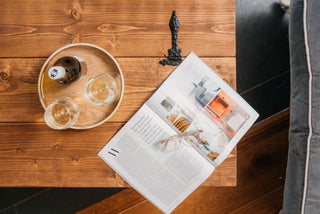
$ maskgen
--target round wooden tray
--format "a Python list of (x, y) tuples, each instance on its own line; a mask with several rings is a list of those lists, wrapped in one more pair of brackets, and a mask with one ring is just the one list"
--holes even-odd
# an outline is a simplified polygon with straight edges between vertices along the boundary
[[(77, 129), (87, 129), (95, 127), (107, 121), (115, 112), (118, 108), (122, 99), (124, 91), (124, 83), (122, 71), (114, 58), (105, 50), (95, 45), (83, 43), (76, 43), (78, 44), (73, 44), (63, 47), (55, 52), (47, 59), (42, 68), (39, 76), (38, 87), (39, 98), (44, 109), (54, 100), (59, 97), (64, 96), (72, 98), (78, 105), (80, 113), (77, 122), (70, 128)], [(116, 99), (110, 104), (100, 106), (89, 103), (84, 96), (84, 89), (85, 85), (90, 78), (99, 74), (110, 74), (116, 81), (117, 86)], [(57, 60), (64, 56), (78, 56), (85, 60), (87, 67), (87, 73), (79, 79), (69, 84), (62, 84), (49, 78), (47, 74), (48, 70)]]

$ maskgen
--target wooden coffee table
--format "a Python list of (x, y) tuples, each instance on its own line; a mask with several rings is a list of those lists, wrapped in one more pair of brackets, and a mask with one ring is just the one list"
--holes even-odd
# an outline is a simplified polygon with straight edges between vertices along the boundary
[[(129, 185), (97, 156), (98, 152), (155, 91), (175, 68), (174, 66), (163, 66), (158, 63), (167, 54), (167, 49), (171, 48), (171, 34), (168, 25), (172, 10), (176, 10), (180, 22), (179, 43), (184, 58), (192, 50), (198, 55), (227, 82), (235, 89), (236, 86), (235, 33), (235, 0), (209, 1), (205, 0), (189, 1), (180, 0), (144, 1), (121, 0), (113, 1), (94, 0), (88, 1), (64, 1), (60, 0), (50, 1), (12, 0), (1, 2), (0, 13), (0, 155), (0, 187), (124, 187)], [(37, 90), (38, 76), (41, 68), (47, 57), (56, 50), (66, 45), (79, 42), (95, 44), (110, 52), (117, 60), (124, 74), (125, 86), (125, 93), (119, 109), (111, 119), (99, 127), (87, 130), (74, 130), (58, 131), (50, 129), (44, 122), (43, 115), (44, 111), (40, 103)], [(237, 182), (236, 149), (232, 154), (212, 175), (203, 185), (208, 186), (235, 186)]]

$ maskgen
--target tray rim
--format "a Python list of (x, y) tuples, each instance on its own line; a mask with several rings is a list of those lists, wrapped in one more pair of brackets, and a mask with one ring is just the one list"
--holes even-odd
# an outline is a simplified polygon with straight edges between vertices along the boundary
[(70, 44), (62, 47), (57, 50), (50, 55), (45, 62), (42, 67), (39, 74), (38, 81), (38, 93), (39, 99), (44, 110), (46, 109), (44, 102), (41, 97), (41, 88), (40, 90), (41, 77), (44, 69), (54, 56), (60, 52), (68, 48), (76, 46), (87, 46), (95, 48), (103, 52), (110, 57), (117, 67), (118, 70), (120, 74), (121, 84), (121, 91), (119, 100), (116, 106), (110, 114), (103, 120), (98, 123), (95, 124), (84, 128), (71, 126), (71, 129), (76, 129), (81, 130), (90, 129), (99, 126), (109, 120), (115, 113), (118, 109), (122, 101), (124, 93), (124, 79), (122, 71), (118, 63), (112, 55), (107, 51), (99, 46), (88, 43), (73, 43), (75, 44)]

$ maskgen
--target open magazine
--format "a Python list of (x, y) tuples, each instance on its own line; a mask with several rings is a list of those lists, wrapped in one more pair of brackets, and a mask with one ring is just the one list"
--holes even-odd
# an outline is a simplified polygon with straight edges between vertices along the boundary
[(255, 110), (244, 101), (241, 97), (197, 56), (192, 51), (186, 58), (167, 79), (153, 95), (126, 124), (107, 144), (98, 155), (124, 179), (134, 188), (161, 210), (166, 213), (173, 211), (180, 203), (209, 177), (217, 166), (221, 164), (227, 157), (240, 139), (254, 123), (258, 116)]

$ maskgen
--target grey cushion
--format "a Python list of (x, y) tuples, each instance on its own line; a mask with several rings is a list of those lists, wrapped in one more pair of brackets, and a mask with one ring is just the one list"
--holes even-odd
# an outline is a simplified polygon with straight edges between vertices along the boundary
[[(290, 49), (291, 77), (291, 106), (289, 147), (287, 173), (285, 187), (283, 207), (284, 214), (289, 214), (302, 213), (309, 214), (320, 213), (320, 114), (320, 19), (320, 0), (291, 0), (290, 11), (289, 33)], [(306, 8), (304, 17), (304, 6)]]

